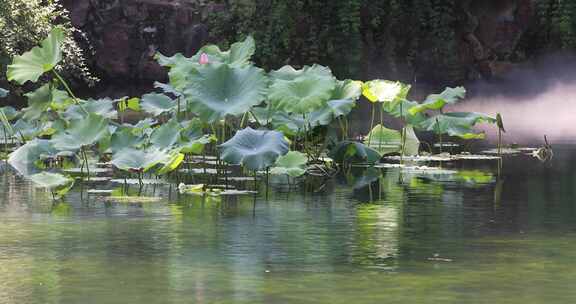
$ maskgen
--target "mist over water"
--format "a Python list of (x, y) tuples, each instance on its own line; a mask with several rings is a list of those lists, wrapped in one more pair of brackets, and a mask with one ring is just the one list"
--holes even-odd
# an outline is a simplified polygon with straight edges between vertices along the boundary
[[(506, 143), (516, 142), (517, 143), (534, 145), (543, 143), (543, 136), (546, 135), (551, 143), (576, 143), (576, 56), (556, 55), (542, 60), (532, 65), (519, 67), (493, 83), (481, 82), (467, 86), (471, 97), (461, 104), (452, 108), (452, 110), (480, 112), (495, 116), (498, 112), (502, 114), (507, 133), (504, 138)], [(494, 141), (497, 137), (497, 132), (494, 127), (484, 126), (488, 139)]]

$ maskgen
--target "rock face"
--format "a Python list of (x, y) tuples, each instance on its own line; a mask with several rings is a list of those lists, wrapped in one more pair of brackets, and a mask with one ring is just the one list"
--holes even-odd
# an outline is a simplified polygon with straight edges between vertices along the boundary
[[(153, 56), (158, 51), (166, 55), (172, 55), (178, 52), (191, 56), (209, 40), (209, 29), (203, 22), (213, 11), (227, 11), (226, 5), (219, 1), (197, 0), (63, 0), (63, 4), (70, 10), (72, 20), (75, 25), (86, 33), (94, 48), (93, 66), (103, 79), (114, 85), (120, 84), (150, 83), (154, 80), (164, 80), (167, 72), (155, 62)], [(506, 71), (512, 66), (510, 58), (514, 53), (519, 40), (530, 24), (534, 11), (534, 0), (455, 0), (455, 46), (448, 52), (456, 56), (457, 60), (448, 65), (444, 63), (427, 62), (428, 54), (424, 53), (417, 55), (423, 59), (413, 67), (404, 67), (396, 63), (394, 58), (385, 59), (392, 62), (381, 65), (378, 58), (383, 57), (378, 47), (371, 47), (369, 37), (363, 37), (363, 51), (369, 54), (364, 56), (358, 64), (369, 67), (360, 77), (384, 76), (407, 80), (423, 79), (427, 82), (447, 83), (494, 77)], [(398, 66), (398, 72), (390, 75), (379, 75), (377, 71), (392, 70), (390, 66)], [(422, 47), (429, 50), (434, 49), (432, 45)], [(220, 37), (211, 37), (215, 42)], [(375, 54), (369, 53), (372, 48)]]
[(464, 51), (461, 57), (463, 67), (470, 66), (480, 73), (481, 78), (491, 78), (505, 72), (511, 68), (510, 58), (513, 54), (522, 35), (528, 28), (534, 14), (534, 0), (500, 0), (478, 1), (463, 1), (462, 8), (464, 17), (460, 28)]
[(207, 8), (201, 1), (186, 0), (67, 0), (62, 3), (69, 9), (73, 24), (87, 34), (94, 48), (93, 65), (102, 76), (103, 80), (115, 80), (119, 79), (132, 82), (158, 80), (165, 78), (165, 72), (155, 61), (153, 56), (158, 51), (166, 55), (172, 55), (178, 52), (190, 55), (196, 52), (206, 41), (208, 37), (207, 27), (201, 23), (202, 14)]

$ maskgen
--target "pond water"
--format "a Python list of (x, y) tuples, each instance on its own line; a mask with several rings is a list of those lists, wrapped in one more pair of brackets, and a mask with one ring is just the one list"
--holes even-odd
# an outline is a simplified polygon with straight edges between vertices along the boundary
[(68, 195), (63, 203), (52, 205), (50, 194), (38, 190), (3, 166), (0, 178), (0, 303), (415, 303), (574, 303), (576, 299), (576, 146), (558, 146), (552, 162), (544, 164), (531, 157), (506, 158), (502, 177), (496, 180), (494, 163), (476, 162), (459, 169), (465, 172), (456, 179), (402, 172), (393, 168), (366, 173), (359, 169), (349, 171), (314, 193), (270, 187), (267, 195), (204, 201), (198, 197), (178, 195), (165, 186), (146, 186), (145, 193), (162, 197), (160, 202), (140, 203), (110, 203), (93, 195), (89, 197), (78, 188)]

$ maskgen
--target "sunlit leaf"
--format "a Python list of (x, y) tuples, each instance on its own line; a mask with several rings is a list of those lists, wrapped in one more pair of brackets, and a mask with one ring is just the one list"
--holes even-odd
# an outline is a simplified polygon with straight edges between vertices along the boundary
[(61, 61), (62, 57), (61, 46), (65, 38), (63, 30), (59, 27), (55, 27), (48, 36), (47, 38), (42, 41), (40, 46), (36, 47), (29, 51), (19, 56), (15, 56), (11, 65), (8, 66), (7, 71), (7, 76), (9, 81), (15, 81), (20, 84), (23, 84), (28, 81), (36, 82), (42, 74), (51, 70)]
[(372, 80), (364, 83), (362, 89), (362, 93), (369, 101), (374, 102), (385, 102), (383, 103), (399, 101), (406, 98), (412, 86), (404, 84), (400, 82), (396, 82), (385, 80)]

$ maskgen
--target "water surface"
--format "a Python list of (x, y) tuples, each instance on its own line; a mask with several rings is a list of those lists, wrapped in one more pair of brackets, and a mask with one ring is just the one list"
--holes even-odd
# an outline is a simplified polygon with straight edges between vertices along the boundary
[(271, 187), (268, 194), (206, 202), (196, 197), (180, 196), (167, 187), (147, 188), (144, 192), (164, 197), (161, 202), (140, 204), (108, 203), (94, 196), (87, 197), (78, 186), (62, 203), (53, 204), (48, 193), (38, 190), (3, 166), (0, 177), (0, 303), (382, 303), (571, 303), (576, 301), (576, 151), (573, 146), (557, 147), (555, 159), (547, 165), (526, 157), (505, 160), (503, 177), (496, 179), (495, 164), (479, 162), (452, 165), (467, 173), (458, 179), (430, 178), (401, 173), (396, 169), (382, 169), (375, 180), (360, 169), (351, 170), (315, 193)]

